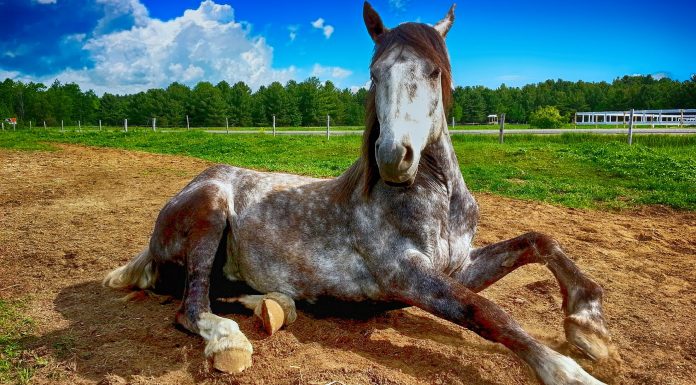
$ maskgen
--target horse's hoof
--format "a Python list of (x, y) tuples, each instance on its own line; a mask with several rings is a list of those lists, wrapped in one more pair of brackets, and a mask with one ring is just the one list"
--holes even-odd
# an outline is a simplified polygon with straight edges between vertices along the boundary
[(217, 370), (226, 373), (237, 374), (252, 366), (252, 353), (247, 350), (241, 349), (229, 349), (214, 353), (213, 359), (213, 367)]
[(279, 303), (272, 299), (266, 298), (259, 303), (260, 309), (256, 313), (262, 321), (265, 330), (269, 335), (273, 335), (277, 331), (284, 325), (285, 319), (285, 313)]
[(567, 341), (579, 349), (590, 358), (596, 361), (605, 360), (610, 357), (611, 349), (611, 339), (606, 329), (601, 322), (595, 322), (587, 318), (573, 315), (566, 318), (564, 322), (564, 327)]

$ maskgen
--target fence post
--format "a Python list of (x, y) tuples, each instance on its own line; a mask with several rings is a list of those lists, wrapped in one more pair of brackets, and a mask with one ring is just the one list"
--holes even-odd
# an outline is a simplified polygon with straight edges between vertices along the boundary
[(272, 118), (272, 123), (273, 135), (275, 138), (276, 134), (276, 117), (274, 114)]
[(2, 131), (4, 131), (4, 122), (0, 122), (2, 127)]
[(682, 108), (680, 111), (680, 123), (679, 127), (682, 128), (684, 125), (684, 111)]
[(577, 129), (577, 111), (574, 115), (574, 129)]
[(327, 122), (326, 137), (328, 141), (330, 137), (330, 115), (327, 114)]
[(30, 131), (32, 128), (32, 123), (30, 119), (29, 121), (29, 125)]
[(64, 132), (64, 124), (62, 119), (61, 122), (61, 132)]
[(453, 115), (452, 117), (452, 126), (453, 130), (455, 126), (455, 119)]
[(99, 131), (103, 130), (102, 129), (102, 123), (100, 119), (99, 121)]
[(229, 134), (229, 128), (228, 119), (227, 117), (225, 118), (226, 124), (226, 133)]
[(505, 113), (501, 113), (499, 116), (499, 142), (501, 145), (504, 141), (504, 133), (505, 117)]
[(634, 109), (631, 109), (630, 112), (629, 119), (628, 138), (628, 144), (631, 145), (632, 145), (633, 125), (634, 124), (633, 119), (634, 113)]
[(154, 133), (156, 130), (156, 117), (153, 117), (152, 124), (152, 129)]
[(124, 129), (127, 134), (128, 131), (128, 122), (127, 118), (125, 119), (124, 120)]
[(44, 119), (43, 123), (44, 129), (48, 128), (46, 127), (46, 123)]
[(187, 130), (191, 129), (190, 128), (189, 122), (189, 118), (187, 114), (186, 116)]
[(78, 132), (81, 132), (81, 123), (78, 119)]

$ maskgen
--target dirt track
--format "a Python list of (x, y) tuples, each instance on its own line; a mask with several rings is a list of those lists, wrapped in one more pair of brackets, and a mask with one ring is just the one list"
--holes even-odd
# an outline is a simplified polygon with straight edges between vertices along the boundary
[[(527, 370), (511, 353), (459, 327), (412, 308), (388, 312), (366, 320), (321, 318), (301, 312), (297, 322), (269, 339), (248, 314), (231, 314), (255, 346), (254, 367), (237, 377), (212, 373), (202, 356), (203, 341), (171, 326), (177, 302), (153, 298), (126, 303), (115, 300), (121, 295), (100, 287), (100, 280), (107, 271), (126, 262), (145, 245), (157, 212), (167, 199), (209, 164), (195, 159), (107, 149), (65, 146), (54, 152), (24, 152), (0, 150), (0, 298), (28, 298), (30, 315), (37, 323), (36, 337), (26, 340), (34, 354), (47, 362), (35, 372), (34, 383), (172, 384), (201, 382), (255, 384), (326, 384), (334, 380), (349, 384), (537, 384)], [(584, 359), (578, 361), (590, 371), (613, 384), (696, 384), (696, 324), (693, 317), (696, 304), (696, 215), (654, 206), (617, 213), (571, 209), (477, 193), (482, 215), (476, 243), (480, 245), (506, 239), (530, 230), (543, 231), (557, 238), (577, 263), (606, 289), (605, 309), (609, 326), (624, 362), (620, 370), (596, 366)], [(578, 357), (564, 342), (559, 290), (552, 276), (544, 267), (534, 266), (520, 269), (483, 293), (509, 311), (528, 331), (561, 352)]]

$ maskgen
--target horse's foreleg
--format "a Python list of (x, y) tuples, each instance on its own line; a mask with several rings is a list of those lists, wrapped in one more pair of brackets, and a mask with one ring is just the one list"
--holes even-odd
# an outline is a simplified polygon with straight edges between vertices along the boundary
[(540, 343), (528, 334), (507, 314), (495, 304), (473, 292), (450, 277), (433, 271), (429, 267), (425, 256), (413, 255), (395, 265), (388, 264), (384, 270), (378, 272), (381, 286), (392, 299), (416, 306), (436, 315), (468, 328), (486, 339), (503, 344), (529, 365), (543, 384), (550, 385), (598, 385), (602, 383), (587, 373), (573, 360), (556, 352)]
[(567, 340), (594, 359), (605, 359), (610, 352), (611, 341), (602, 312), (602, 302), (603, 290), (599, 285), (583, 274), (561, 249), (557, 242), (550, 237), (539, 233), (528, 233), (516, 238), (473, 250), (470, 255), (470, 263), (453, 274), (453, 278), (475, 292), (481, 291), (520, 266), (531, 263), (545, 264), (558, 280), (563, 299), (563, 308), (565, 315), (564, 327)]
[(187, 283), (181, 307), (177, 313), (176, 321), (187, 329), (202, 336), (206, 342), (205, 353), (206, 357), (214, 357), (214, 364), (217, 369), (227, 372), (240, 372), (251, 365), (252, 345), (240, 330), (236, 322), (230, 319), (214, 315), (211, 311), (209, 293), (211, 272), (217, 249), (224, 230), (224, 222), (215, 226), (201, 226), (188, 238), (192, 246), (187, 254)]

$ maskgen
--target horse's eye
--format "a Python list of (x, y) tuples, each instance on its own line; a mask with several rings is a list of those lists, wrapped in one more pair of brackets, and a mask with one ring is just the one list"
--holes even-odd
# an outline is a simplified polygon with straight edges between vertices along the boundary
[(430, 78), (434, 80), (436, 80), (439, 76), (441, 72), (440, 68), (436, 68), (435, 71), (434, 69), (430, 75)]
[(377, 79), (374, 73), (372, 72), (370, 72), (370, 79), (372, 83), (377, 83)]

